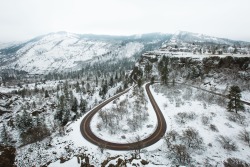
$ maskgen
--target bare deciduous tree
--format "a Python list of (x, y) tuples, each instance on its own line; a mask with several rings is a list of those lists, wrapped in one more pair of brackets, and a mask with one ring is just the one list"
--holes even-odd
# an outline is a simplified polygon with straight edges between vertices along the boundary
[(171, 131), (167, 133), (164, 137), (165, 140), (167, 144), (167, 147), (170, 148), (172, 142), (174, 142), (178, 139), (176, 138), (180, 135), (174, 130), (171, 130)]
[(217, 140), (221, 145), (224, 149), (231, 151), (236, 151), (238, 147), (237, 146), (235, 142), (231, 139), (229, 137), (220, 135), (220, 136), (217, 137)]
[(223, 162), (224, 166), (225, 167), (250, 167), (250, 164), (242, 160), (235, 158), (228, 158), (227, 160)]
[(134, 143), (131, 147), (132, 151), (133, 149), (134, 151), (132, 154), (133, 158), (137, 159), (135, 158), (141, 158), (140, 155), (142, 149), (144, 146), (142, 141), (141, 143), (141, 137), (138, 135), (136, 136), (128, 142), (130, 143)]
[(200, 148), (203, 142), (203, 140), (200, 136), (197, 130), (193, 129), (195, 128), (188, 127), (187, 129), (183, 131), (183, 141), (189, 146), (187, 147), (194, 148)]
[(171, 151), (173, 155), (174, 153), (175, 158), (180, 162), (178, 163), (187, 163), (189, 162), (191, 158), (185, 145), (180, 144), (176, 144), (172, 146)]
[(228, 119), (229, 120), (233, 122), (240, 123), (238, 124), (245, 125), (246, 124), (245, 119), (246, 121), (246, 117), (244, 115), (237, 113), (228, 113), (227, 117)]
[(250, 132), (245, 129), (241, 131), (240, 132), (238, 136), (239, 139), (247, 143), (249, 146), (250, 148)]
[(187, 113), (185, 112), (182, 112), (178, 113), (175, 117), (176, 121), (181, 124), (185, 124), (186, 123)]

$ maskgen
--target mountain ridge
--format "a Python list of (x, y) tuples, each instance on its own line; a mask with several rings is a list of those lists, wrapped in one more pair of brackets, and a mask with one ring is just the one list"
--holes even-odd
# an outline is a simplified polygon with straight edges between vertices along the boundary
[(117, 36), (115, 37), (103, 35), (93, 35), (89, 34), (85, 35), (63, 32), (56, 33), (51, 33), (34, 38), (26, 42), (3, 49), (0, 50), (0, 66), (3, 68), (9, 68), (27, 71), (30, 73), (40, 73), (40, 74), (57, 71), (61, 71), (72, 68), (79, 67), (85, 62), (96, 58), (100, 61), (104, 62), (118, 60), (124, 58), (130, 58), (132, 61), (136, 55), (140, 54), (140, 52), (147, 50), (155, 49), (160, 47), (163, 41), (167, 40), (170, 36), (166, 35), (152, 34), (143, 35), (139, 38), (135, 36)]
[(156, 33), (141, 34), (125, 36), (99, 35), (91, 34), (79, 34), (60, 31), (38, 36), (25, 42), (15, 44), (6, 48), (0, 49), (0, 69), (14, 69), (26, 71), (29, 73), (41, 74), (58, 71), (63, 71), (66, 69), (80, 69), (83, 64), (87, 62), (109, 62), (119, 60), (125, 58), (135, 61), (135, 58), (143, 53), (143, 52), (158, 49), (166, 45), (181, 45), (186, 43), (190, 44), (195, 43), (199, 45), (210, 44), (215, 45), (240, 46), (250, 46), (250, 42), (232, 40), (223, 38), (219, 38), (201, 34), (184, 31), (180, 31), (174, 34)]

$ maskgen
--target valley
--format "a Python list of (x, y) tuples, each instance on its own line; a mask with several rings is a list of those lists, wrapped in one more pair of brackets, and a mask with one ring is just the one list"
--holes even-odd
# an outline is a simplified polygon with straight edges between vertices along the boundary
[[(0, 49), (0, 114), (1, 154), (10, 156), (16, 166), (47, 166), (51, 167), (64, 166), (158, 166), (222, 166), (238, 164), (249, 165), (250, 111), (250, 42), (237, 41), (181, 31), (174, 34), (165, 34), (157, 33), (129, 36), (117, 36), (83, 35), (64, 32), (53, 33), (35, 38), (27, 42), (15, 44)], [(7, 154), (5, 150), (15, 150), (16, 154)]]

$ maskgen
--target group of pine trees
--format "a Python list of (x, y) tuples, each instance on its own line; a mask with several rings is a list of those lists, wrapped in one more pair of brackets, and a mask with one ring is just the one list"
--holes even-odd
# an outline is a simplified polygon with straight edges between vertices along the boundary
[[(54, 117), (59, 122), (60, 126), (64, 126), (65, 125), (70, 121), (79, 117), (86, 112), (87, 108), (87, 101), (81, 97), (79, 102), (77, 99), (74, 95), (72, 89), (75, 89), (76, 93), (84, 94), (88, 93), (86, 92), (88, 91), (91, 92), (89, 83), (86, 84), (86, 88), (85, 86), (85, 82), (83, 80), (81, 87), (78, 81), (75, 85), (69, 85), (68, 81), (66, 81), (63, 85), (61, 88), (58, 84), (57, 88), (58, 92), (57, 91), (58, 102), (58, 106), (55, 114)], [(59, 96), (59, 91), (61, 94), (61, 96)]]
[[(107, 93), (109, 89), (116, 86), (120, 82), (122, 83), (120, 87), (117, 91), (118, 92), (122, 91), (128, 87), (128, 77), (122, 67), (115, 71), (108, 66), (107, 69), (103, 69), (105, 67), (94, 66), (94, 71), (92, 66), (89, 66), (80, 71), (71, 72), (59, 74), (49, 74), (45, 76), (44, 85), (49, 80), (57, 79), (62, 78), (74, 78), (78, 81), (68, 80), (72, 82), (70, 84), (67, 80), (63, 81), (59, 81), (56, 88), (49, 87), (51, 88), (42, 87), (42, 82), (35, 82), (34, 88), (30, 87), (28, 83), (24, 86), (25, 85), (20, 84), (20, 89), (11, 93), (18, 94), (23, 98), (24, 102), (20, 110), (16, 116), (15, 121), (15, 125), (16, 129), (20, 132), (20, 137), (22, 138), (23, 144), (32, 142), (32, 138), (38, 138), (36, 136), (47, 135), (50, 133), (50, 130), (55, 130), (56, 126), (60, 128), (64, 126), (69, 122), (78, 118), (86, 112), (89, 107), (87, 102), (89, 99), (91, 100), (95, 92), (99, 91), (99, 95), (104, 99), (104, 98), (108, 97)], [(43, 113), (39, 113), (39, 108), (43, 106), (45, 101), (42, 100), (49, 100), (55, 108), (51, 108), (51, 110), (54, 114), (54, 120), (53, 125), (50, 123), (46, 126), (46, 122), (44, 118), (39, 116), (40, 115), (44, 115)], [(11, 140), (11, 137), (8, 126), (4, 125), (1, 129), (2, 129), (1, 135), (2, 141), (7, 142)], [(37, 110), (39, 114), (34, 116), (33, 112)], [(35, 130), (38, 130), (40, 128), (40, 134), (36, 133)], [(94, 105), (98, 103), (97, 99), (95, 99), (95, 103)], [(40, 100), (35, 101), (33, 97)], [(54, 127), (46, 127), (50, 125)], [(86, 73), (86, 76), (81, 75)], [(32, 137), (32, 132), (35, 136)], [(97, 69), (101, 69), (104, 71), (101, 71)], [(41, 130), (42, 129), (46, 131)]]
[(163, 56), (163, 57), (158, 64), (158, 69), (160, 77), (161, 83), (164, 85), (168, 85), (169, 79), (169, 67), (168, 69), (169, 63), (169, 57), (167, 57)]
[(15, 129), (19, 131), (21, 142), (23, 145), (35, 142), (41, 140), (45, 137), (49, 136), (50, 135), (50, 131), (47, 126), (45, 122), (45, 118), (43, 116), (39, 116), (33, 117), (29, 114), (25, 108), (17, 114), (15, 118), (15, 122), (12, 121), (14, 120), (9, 121), (7, 124), (3, 124), (1, 134), (1, 139), (3, 144), (7, 145), (11, 145), (14, 140), (15, 140), (12, 135), (11, 130)]
[[(186, 68), (190, 68), (190, 71), (187, 76), (187, 79), (193, 79), (202, 76), (201, 71), (202, 71), (200, 66), (196, 63), (191, 61), (191, 60), (179, 58), (172, 58), (164, 56), (163, 56), (158, 63), (158, 67), (159, 77), (161, 84), (166, 85), (168, 85), (169, 81), (169, 74), (173, 64), (176, 64), (176, 61), (180, 61), (180, 64), (184, 63)], [(244, 106), (240, 98), (241, 98), (241, 91), (239, 87), (237, 86), (231, 86), (229, 92), (227, 96), (229, 100), (227, 108), (228, 111), (233, 112), (233, 111), (237, 113), (239, 111), (244, 110)], [(152, 67), (153, 67), (152, 63), (148, 60), (143, 60), (146, 61), (144, 67), (145, 78), (141, 77), (144, 76), (144, 75), (138, 75), (143, 72), (138, 68), (134, 68), (134, 77), (135, 79), (136, 77), (139, 88), (141, 86), (143, 79), (149, 80), (149, 77), (152, 72)], [(154, 76), (153, 75), (149, 81), (154, 82), (155, 80)], [(175, 78), (174, 77), (171, 84), (175, 85)], [(226, 57), (227, 58), (219, 59), (222, 61), (229, 59)], [(203, 61), (204, 62), (206, 63), (208, 58)], [(190, 62), (191, 66), (190, 66), (188, 62)], [(197, 71), (196, 69), (197, 66)]]

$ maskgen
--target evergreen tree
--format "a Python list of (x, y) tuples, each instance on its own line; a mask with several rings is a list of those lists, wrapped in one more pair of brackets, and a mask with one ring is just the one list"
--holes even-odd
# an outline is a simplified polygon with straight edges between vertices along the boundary
[(71, 109), (73, 112), (77, 113), (78, 105), (77, 99), (75, 98), (74, 97)]
[(233, 53), (236, 54), (237, 54), (238, 50), (236, 46), (235, 45)]
[(36, 108), (36, 104), (34, 100), (32, 103), (32, 107), (35, 108)]
[(86, 100), (85, 100), (81, 98), (80, 102), (80, 106), (79, 106), (81, 113), (85, 113), (86, 112), (87, 104)]
[(19, 126), (21, 121), (21, 117), (18, 113), (15, 118), (16, 125), (19, 129), (20, 127)]
[(138, 87), (141, 88), (142, 84), (142, 79), (140, 77), (137, 81)]
[(151, 82), (150, 80), (151, 84), (153, 84), (155, 80), (154, 76), (152, 77), (151, 78)]
[(59, 109), (57, 109), (55, 116), (54, 114), (54, 119), (56, 119), (61, 123), (63, 120), (63, 110)]
[(36, 126), (39, 127), (40, 125), (40, 127), (44, 125), (44, 123), (45, 119), (43, 115), (42, 117), (38, 115), (36, 118)]
[(235, 111), (236, 113), (241, 110), (244, 110), (244, 107), (240, 99), (241, 97), (241, 91), (239, 87), (237, 86), (231, 86), (229, 92), (228, 96), (229, 100), (228, 104), (227, 109), (229, 112)]
[(175, 84), (175, 79), (173, 79), (172, 81), (172, 85), (174, 88)]
[(8, 144), (10, 139), (9, 133), (8, 133), (6, 129), (6, 125), (5, 124), (1, 125), (4, 126), (2, 128), (1, 135), (1, 139), (3, 144)]
[(16, 118), (17, 124), (17, 128), (18, 126), (21, 131), (25, 131), (27, 128), (31, 128), (33, 126), (33, 122), (32, 118), (28, 112), (24, 109), (22, 116), (18, 117), (20, 116), (18, 114)]
[(75, 86), (76, 88), (76, 92), (79, 93), (81, 89), (80, 88), (80, 87), (78, 80)]
[(98, 79), (96, 75), (96, 87), (98, 87)]
[(110, 79), (109, 85), (111, 88), (114, 84), (114, 81), (112, 75)]
[(69, 104), (73, 104), (74, 97), (73, 92), (74, 91), (70, 90), (69, 95)]
[(144, 71), (145, 69), (146, 78), (149, 78), (149, 74), (151, 73), (152, 69), (152, 65), (148, 62), (145, 66)]
[(115, 75), (115, 79), (117, 82), (118, 78), (118, 75), (116, 71)]
[(91, 88), (89, 83), (87, 83), (86, 88), (88, 93), (89, 93)]
[(60, 96), (59, 102), (59, 106), (60, 110), (62, 110), (63, 111), (65, 107), (65, 98), (62, 94), (62, 96)]
[(116, 91), (116, 93), (118, 93), (122, 92), (122, 88), (120, 86)]
[(45, 90), (45, 98), (48, 98), (49, 96), (48, 92), (49, 91)]
[(164, 55), (162, 59), (158, 64), (158, 70), (160, 74), (161, 83), (165, 85), (168, 85), (169, 74), (168, 67), (169, 62), (169, 58), (166, 58)]
[(68, 81), (66, 81), (64, 85), (63, 91), (64, 89), (64, 95), (67, 100), (69, 98), (68, 85)]
[(60, 89), (60, 86), (58, 84), (57, 87), (57, 93)]
[(26, 93), (26, 89), (25, 88), (20, 91), (22, 98), (25, 98)]
[(86, 90), (84, 86), (82, 88), (82, 93), (85, 94), (86, 94)]
[(168, 85), (168, 77), (169, 73), (168, 75), (168, 70), (166, 66), (165, 66), (162, 71), (161, 74), (161, 80), (162, 84), (167, 85)]
[(101, 92), (99, 93), (102, 97), (103, 95), (103, 99), (106, 94), (108, 90), (108, 87), (107, 80), (105, 80), (103, 85), (102, 86)]
[(124, 83), (124, 90), (128, 88), (128, 84), (125, 80)]
[(37, 87), (37, 83), (35, 83), (35, 89), (34, 90), (36, 94), (37, 92), (38, 94), (39, 90)]
[(84, 81), (81, 82), (82, 86), (83, 88), (85, 84), (85, 82)]
[(25, 110), (24, 111), (22, 117), (21, 117), (23, 121), (23, 124), (25, 128), (32, 127), (33, 123), (32, 118), (29, 113)]
[(64, 127), (70, 120), (71, 115), (69, 110), (67, 108), (66, 111), (64, 112), (62, 124)]

